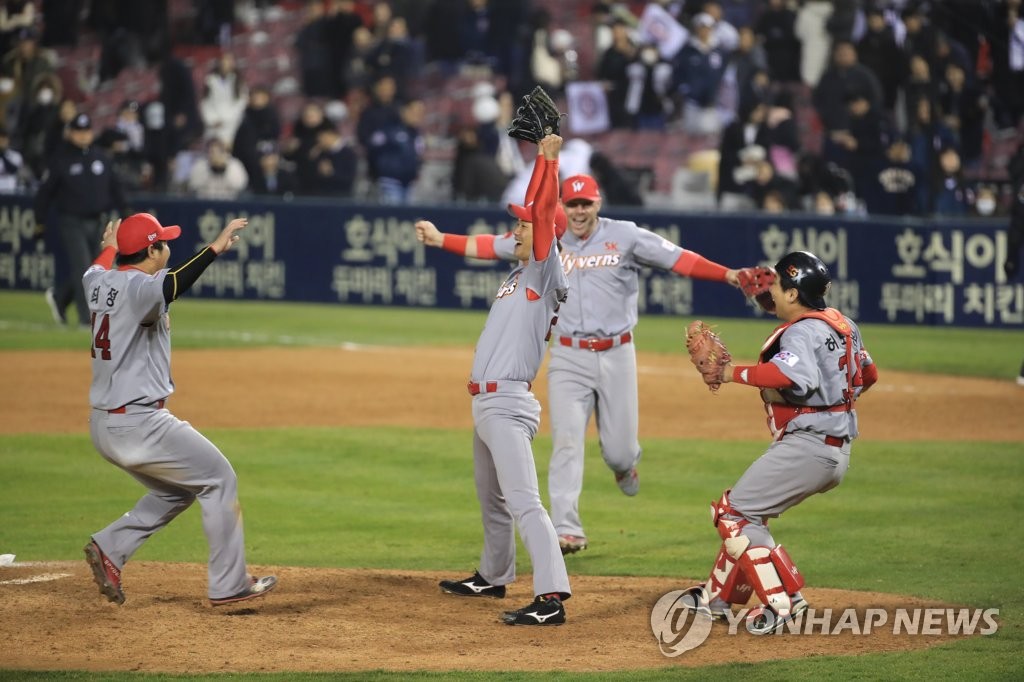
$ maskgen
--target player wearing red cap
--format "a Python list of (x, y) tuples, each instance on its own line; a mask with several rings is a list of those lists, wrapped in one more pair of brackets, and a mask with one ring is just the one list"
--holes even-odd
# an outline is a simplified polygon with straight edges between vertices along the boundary
[(90, 429), (93, 444), (105, 459), (127, 472), (149, 490), (133, 508), (91, 538), (83, 551), (102, 594), (117, 605), (126, 601), (120, 577), (125, 564), (149, 536), (164, 527), (197, 500), (203, 510), (203, 526), (209, 545), (208, 596), (214, 606), (247, 600), (267, 594), (277, 583), (275, 576), (251, 577), (246, 570), (243, 529), (235, 472), (220, 450), (185, 421), (178, 420), (165, 406), (174, 386), (170, 373), (170, 304), (191, 287), (208, 266), (239, 239), (237, 232), (247, 226), (246, 218), (232, 220), (212, 243), (180, 265), (169, 268), (170, 242), (182, 234), (179, 226), (162, 226), (154, 216), (142, 212), (106, 226), (99, 255), (81, 278), (90, 309), (92, 369)]
[[(563, 554), (574, 553), (589, 546), (578, 508), (582, 485), (586, 428), (592, 413), (597, 421), (602, 456), (622, 493), (635, 496), (639, 488), (637, 465), (640, 457), (637, 376), (633, 331), (638, 319), (639, 268), (650, 267), (693, 278), (725, 282), (739, 287), (737, 271), (710, 261), (630, 222), (598, 217), (602, 202), (599, 184), (590, 175), (574, 175), (560, 185), (566, 226), (557, 225), (561, 246), (560, 259), (569, 284), (570, 295), (552, 331), (551, 353), (548, 368), (548, 385), (553, 444), (548, 477), (552, 518)], [(511, 260), (510, 239), (490, 235), (464, 236), (440, 233), (431, 223), (416, 223), (417, 235), (421, 242), (471, 257)]]

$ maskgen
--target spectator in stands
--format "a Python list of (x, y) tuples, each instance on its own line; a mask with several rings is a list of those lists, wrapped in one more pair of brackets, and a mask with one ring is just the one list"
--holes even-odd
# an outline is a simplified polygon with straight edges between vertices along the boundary
[(673, 66), (661, 58), (657, 45), (649, 44), (641, 46), (636, 57), (627, 67), (628, 89), (626, 93), (625, 109), (632, 122), (632, 128), (639, 130), (664, 130), (669, 116), (673, 109), (671, 95), (673, 72)]
[(955, 135), (942, 121), (940, 116), (936, 115), (932, 101), (927, 97), (920, 97), (915, 104), (915, 116), (907, 132), (907, 140), (911, 150), (911, 160), (915, 164), (920, 181), (917, 186), (917, 207), (922, 214), (932, 214), (935, 209), (935, 193), (938, 188), (940, 171), (939, 166), (939, 155), (942, 149), (955, 147), (956, 141)]
[(905, 107), (903, 118), (906, 128), (915, 120), (918, 100), (927, 99), (933, 103), (937, 101), (938, 91), (938, 82), (933, 81), (930, 63), (922, 56), (916, 54), (909, 57), (907, 74), (902, 84), (903, 96)]
[[(142, 25), (145, 21), (149, 3), (127, 2), (116, 0), (94, 0), (89, 6), (88, 22), (99, 36), (101, 48), (98, 70), (99, 83), (102, 83), (115, 78), (124, 68), (141, 66), (144, 62)], [(162, 10), (166, 12), (166, 2), (152, 4), (160, 5)]]
[(560, 32), (553, 27), (551, 15), (547, 10), (542, 8), (534, 14), (535, 26), (532, 36), (532, 42), (530, 48), (530, 74), (533, 82), (540, 85), (552, 93), (558, 93), (563, 89), (566, 79), (560, 55), (560, 50), (556, 49), (554, 43), (554, 36)]
[(349, 93), (369, 90), (372, 84), (376, 79), (376, 72), (372, 61), (376, 45), (371, 30), (361, 25), (354, 32), (352, 36), (352, 44), (349, 56), (343, 66), (343, 83)]
[(764, 83), (767, 87), (770, 83), (765, 51), (757, 42), (752, 28), (743, 26), (739, 31), (739, 41), (736, 49), (729, 55), (719, 95), (719, 105), (723, 110), (722, 116), (725, 121), (730, 121), (738, 113), (739, 103), (745, 94), (756, 86), (751, 85), (755, 74), (764, 74)]
[[(793, 207), (797, 205), (798, 188), (796, 183), (792, 180), (779, 175), (770, 161), (766, 159), (756, 164), (756, 173), (753, 180), (747, 188), (755, 205), (760, 209), (773, 200), (777, 200), (787, 207)], [(767, 198), (771, 196), (772, 200)]]
[(728, 54), (737, 49), (739, 45), (739, 36), (737, 28), (724, 19), (721, 4), (716, 0), (712, 0), (703, 3), (701, 12), (713, 18), (712, 32), (714, 41), (724, 53)]
[(164, 130), (166, 151), (165, 158), (172, 158), (180, 151), (187, 148), (202, 135), (203, 125), (198, 107), (195, 86), (190, 68), (168, 48), (163, 54), (158, 71), (160, 86), (159, 102), (161, 106), (159, 111), (155, 108), (148, 112), (150, 119), (147, 128)]
[(488, 6), (488, 0), (465, 0), (459, 19), (459, 42), (461, 47), (460, 55), (463, 60), (471, 64), (484, 65), (492, 68), (496, 66), (495, 55), (491, 52), (492, 38), (496, 32), (505, 28), (493, 26)]
[(285, 142), (283, 149), (283, 157), (295, 163), (300, 185), (312, 184), (314, 180), (312, 172), (306, 174), (303, 170), (312, 168), (309, 164), (310, 152), (317, 143), (318, 134), (320, 129), (330, 126), (330, 122), (326, 120), (323, 109), (317, 102), (307, 102), (300, 112), (299, 118), (292, 127), (292, 134)]
[(885, 153), (885, 158), (877, 173), (857, 191), (865, 202), (868, 213), (872, 215), (886, 215), (897, 216), (914, 215), (918, 213), (917, 198), (917, 186), (922, 180), (919, 167), (912, 163), (910, 147), (902, 137), (896, 137), (889, 144)]
[(938, 105), (944, 113), (944, 122), (957, 135), (963, 161), (965, 166), (971, 166), (981, 158), (985, 119), (988, 109), (988, 100), (976, 83), (969, 81), (963, 69), (957, 63), (950, 63), (946, 66), (943, 80), (938, 84)]
[(943, 75), (950, 64), (956, 65), (967, 74), (971, 74), (973, 81), (974, 64), (968, 51), (962, 44), (951, 38), (944, 31), (936, 31), (934, 41), (934, 50), (932, 59), (930, 63), (933, 73)]
[(601, 55), (597, 70), (597, 78), (602, 82), (607, 98), (611, 128), (631, 128), (631, 116), (626, 110), (626, 103), (629, 87), (628, 66), (637, 57), (637, 49), (633, 42), (628, 25), (621, 19), (615, 19), (611, 25), (612, 45)]
[(250, 178), (256, 177), (258, 173), (260, 155), (259, 150), (261, 144), (268, 142), (276, 146), (281, 134), (281, 125), (279, 115), (271, 100), (270, 90), (266, 86), (258, 85), (250, 89), (248, 97), (248, 104), (236, 133), (232, 147), (233, 155), (243, 163)]
[(794, 31), (801, 44), (801, 57), (800, 74), (804, 83), (813, 88), (817, 86), (828, 65), (828, 56), (831, 50), (831, 38), (826, 29), (826, 24), (833, 10), (832, 3), (828, 0), (806, 0), (798, 11)]
[(771, 78), (774, 82), (800, 82), (800, 66), (801, 44), (795, 33), (796, 12), (788, 6), (786, 0), (770, 0), (769, 4), (759, 18), (755, 27), (755, 32), (764, 48)]
[(20, 193), (25, 186), (27, 169), (20, 153), (10, 147), (10, 137), (5, 127), (0, 126), (0, 195), (10, 195)]
[(23, 29), (19, 32), (17, 45), (5, 55), (0, 63), (0, 124), (5, 124), (10, 129), (17, 127), (19, 119), (27, 114), (32, 105), (31, 95), (35, 90), (35, 85), (40, 78), (53, 71), (54, 65), (49, 53), (39, 48), (36, 34), (33, 29)]
[(926, 15), (920, 3), (914, 2), (902, 9), (901, 16), (905, 30), (902, 46), (907, 61), (916, 54), (923, 57), (930, 65), (933, 61), (935, 49), (935, 34), (933, 28), (928, 24)]
[(372, 98), (370, 104), (361, 113), (357, 126), (357, 138), (361, 146), (365, 149), (369, 148), (371, 135), (376, 131), (398, 124), (402, 121), (397, 99), (397, 85), (393, 76), (385, 74), (378, 77), (372, 88)]
[(248, 103), (248, 90), (243, 76), (238, 70), (233, 54), (226, 52), (220, 55), (214, 67), (204, 80), (204, 89), (200, 107), (206, 138), (217, 137), (229, 148), (234, 140), (236, 132)]
[(905, 76), (905, 62), (891, 26), (886, 21), (882, 8), (875, 6), (868, 9), (866, 13), (866, 31), (856, 46), (860, 63), (870, 69), (879, 81), (883, 92), (883, 103), (886, 111), (892, 111), (895, 107), (900, 84)]
[(366, 153), (369, 174), (375, 185), (378, 199), (383, 204), (403, 204), (408, 202), (412, 185), (419, 173), (423, 148), (423, 143), (420, 131), (424, 115), (424, 102), (414, 99), (403, 104), (400, 109), (400, 119), (398, 123), (386, 123), (373, 130), (369, 137)]
[(54, 72), (47, 72), (38, 78), (29, 97), (29, 103), (25, 115), (20, 118), (14, 136), (14, 144), (22, 153), (27, 169), (31, 171), (35, 178), (41, 178), (47, 164), (48, 156), (46, 145), (48, 132), (59, 117), (59, 110), (63, 89), (59, 76)]
[(58, 115), (51, 123), (46, 132), (44, 142), (44, 165), (67, 139), (68, 125), (79, 113), (78, 105), (72, 98), (64, 97), (58, 106)]
[(331, 19), (325, 14), (322, 2), (307, 2), (304, 24), (295, 37), (294, 48), (298, 57), (300, 78), (302, 91), (307, 97), (335, 97), (339, 92), (337, 80), (335, 76), (334, 49), (330, 41), (330, 27)]
[(334, 0), (331, 6), (330, 15), (327, 26), (327, 44), (331, 51), (331, 61), (334, 83), (328, 96), (344, 97), (356, 86), (344, 80), (345, 72), (345, 67), (352, 54), (353, 40), (355, 32), (361, 27), (367, 25), (368, 17), (364, 16), (359, 5), (352, 0)]
[(850, 173), (853, 180), (854, 190), (858, 193), (872, 181), (882, 163), (884, 145), (887, 140), (881, 114), (873, 107), (868, 94), (854, 91), (847, 95), (847, 104), (848, 114), (846, 128), (839, 130), (833, 130), (829, 135), (830, 144), (826, 146), (825, 161), (833, 161)]
[(256, 173), (250, 176), (250, 189), (257, 195), (289, 197), (298, 193), (298, 181), (293, 164), (282, 158), (276, 144), (265, 140), (258, 145), (258, 165)]
[(503, 191), (509, 179), (502, 171), (494, 155), (488, 153), (481, 146), (476, 126), (462, 126), (456, 133), (457, 145), (452, 179), (453, 197), (456, 201), (481, 202), (496, 202), (500, 200)]
[(993, 109), (996, 125), (1001, 129), (1018, 128), (1024, 115), (1024, 20), (1020, 16), (1020, 3), (1007, 2), (1005, 9), (1005, 20), (997, 22), (995, 35), (990, 42), (992, 49), (992, 63)]
[(834, 44), (840, 41), (853, 41), (853, 36), (861, 0), (832, 0), (833, 10), (826, 23), (826, 28)]
[(868, 99), (873, 110), (880, 111), (882, 106), (882, 88), (876, 76), (866, 67), (858, 62), (856, 50), (850, 41), (839, 41), (834, 45), (832, 64), (822, 76), (813, 93), (813, 103), (827, 133), (848, 128), (848, 115), (847, 102), (851, 93), (864, 94)]
[(940, 172), (936, 186), (936, 191), (933, 211), (935, 215), (944, 216), (962, 216), (968, 213), (968, 207), (972, 204), (973, 194), (964, 182), (959, 154), (954, 147), (945, 147), (939, 153), (939, 168)]
[(352, 197), (357, 173), (359, 159), (353, 143), (345, 138), (334, 126), (330, 125), (321, 128), (318, 133), (317, 143), (311, 151), (311, 159), (315, 176), (314, 194), (342, 198)]
[(127, 100), (121, 106), (113, 126), (102, 132), (97, 140), (97, 144), (106, 151), (111, 158), (122, 184), (125, 189), (137, 191), (150, 188), (153, 181), (153, 168), (147, 158), (146, 130), (140, 118), (141, 106), (137, 100)]
[(768, 157), (778, 175), (794, 180), (798, 180), (797, 159), (801, 146), (792, 101), (792, 95), (786, 91), (780, 91), (773, 95), (768, 108), (765, 124), (767, 129)]
[(715, 109), (719, 89), (726, 62), (726, 54), (718, 44), (713, 32), (715, 20), (707, 13), (700, 13), (693, 19), (692, 32), (687, 42), (673, 60), (674, 76), (678, 92), (684, 102), (683, 121), (687, 131), (696, 134), (710, 134), (718, 132), (722, 126)]
[(719, 208), (724, 211), (748, 210), (754, 208), (753, 203), (742, 185), (749, 180), (742, 172), (738, 178), (736, 172), (743, 164), (741, 157), (743, 150), (755, 145), (766, 151), (769, 145), (768, 133), (765, 123), (769, 107), (761, 100), (746, 100), (741, 105), (739, 116), (725, 128), (721, 136), (719, 150), (718, 180), (716, 184), (716, 197)]
[[(419, 66), (422, 56), (417, 44), (410, 38), (405, 20), (401, 17), (392, 17), (387, 25), (383, 38), (377, 41), (368, 55), (368, 65), (373, 74), (387, 74), (394, 77), (399, 97), (406, 98), (410, 95), (410, 88), (419, 73)], [(387, 6), (383, 4), (376, 7)]]
[(249, 179), (246, 170), (239, 160), (231, 155), (223, 141), (216, 136), (206, 142), (206, 154), (195, 161), (190, 168), (187, 184), (187, 190), (197, 198), (221, 200), (234, 200), (247, 188)]
[(0, 56), (4, 55), (16, 46), (19, 38), (19, 33), (24, 29), (34, 29), (36, 15), (33, 0), (1, 0), (0, 5)]

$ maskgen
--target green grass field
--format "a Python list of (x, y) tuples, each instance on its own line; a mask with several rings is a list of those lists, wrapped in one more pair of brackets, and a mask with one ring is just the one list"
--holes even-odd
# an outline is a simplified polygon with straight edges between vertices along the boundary
[[(576, 675), (569, 679), (674, 680), (737, 679), (745, 675), (767, 680), (1016, 679), (1024, 678), (1024, 587), (1021, 583), (1024, 550), (1018, 542), (1024, 508), (1024, 443), (858, 442), (849, 474), (840, 489), (793, 509), (772, 525), (814, 586), (899, 593), (974, 607), (1000, 609), (999, 632), (917, 652), (808, 659), (756, 665), (734, 663), (694, 670), (626, 671), (616, 675)], [(480, 538), (477, 502), (468, 477), (469, 434), (460, 430), (324, 429), (203, 430), (230, 458), (239, 475), (250, 561), (260, 564), (467, 571), (478, 557)], [(763, 447), (763, 442), (645, 439), (643, 491), (624, 516), (621, 494), (609, 484), (594, 443), (589, 443), (583, 501), (590, 535), (608, 540), (573, 558), (570, 572), (591, 575), (704, 576), (718, 541), (707, 520), (706, 503), (734, 481)], [(140, 488), (96, 455), (85, 431), (71, 435), (36, 434), (0, 437), (0, 552), (16, 552), (19, 560), (79, 560), (82, 540), (135, 502)], [(409, 344), (408, 329), (415, 329), (416, 344), (469, 346), (476, 340), (483, 314), (360, 307), (185, 301), (175, 304), (175, 348), (296, 345)], [(1014, 379), (1024, 350), (1023, 332), (867, 325), (862, 329), (868, 346), (882, 368)], [(0, 292), (0, 350), (84, 348), (85, 332), (54, 330), (40, 294)], [(198, 510), (192, 509), (144, 545), (135, 560), (206, 561)], [(642, 350), (680, 353), (683, 324), (679, 319), (645, 317), (638, 328)], [(720, 320), (720, 330), (738, 356), (753, 356), (772, 322)], [(483, 679), (483, 674), (219, 675), (201, 679)], [(201, 678), (160, 675), (0, 672), (0, 680), (144, 680)], [(551, 440), (542, 434), (535, 447), (542, 492)], [(548, 677), (511, 671), (510, 680)]]

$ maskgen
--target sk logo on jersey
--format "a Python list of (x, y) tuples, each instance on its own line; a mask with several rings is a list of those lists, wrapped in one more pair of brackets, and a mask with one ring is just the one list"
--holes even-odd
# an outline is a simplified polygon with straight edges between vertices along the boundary
[(513, 294), (516, 289), (521, 271), (514, 274), (515, 275), (504, 282), (497, 292), (496, 299)]
[(605, 249), (609, 251), (617, 251), (618, 247), (616, 242), (609, 242), (605, 241), (604, 244)]

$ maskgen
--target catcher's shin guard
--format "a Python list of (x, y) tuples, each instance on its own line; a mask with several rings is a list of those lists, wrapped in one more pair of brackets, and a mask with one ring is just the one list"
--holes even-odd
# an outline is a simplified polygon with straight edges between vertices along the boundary
[(733, 558), (728, 553), (724, 541), (720, 548), (710, 575), (705, 584), (709, 601), (719, 598), (727, 603), (742, 605), (747, 603), (753, 591), (752, 587), (744, 572)]
[(741, 536), (724, 542), (725, 549), (745, 575), (764, 606), (771, 608), (780, 619), (789, 618), (793, 605), (790, 595), (799, 591), (805, 584), (803, 578), (782, 546), (778, 544), (775, 548), (759, 547), (750, 547), (750, 542), (748, 538)]
[(730, 491), (726, 489), (719, 500), (711, 503), (711, 512), (712, 520), (723, 542), (714, 563), (712, 571), (705, 585), (711, 601), (717, 597), (731, 604), (746, 604), (752, 593), (752, 587), (743, 570), (729, 553), (727, 544), (738, 537), (743, 527), (749, 523), (745, 518), (735, 519), (729, 518), (725, 515), (739, 516), (731, 507), (728, 496)]

